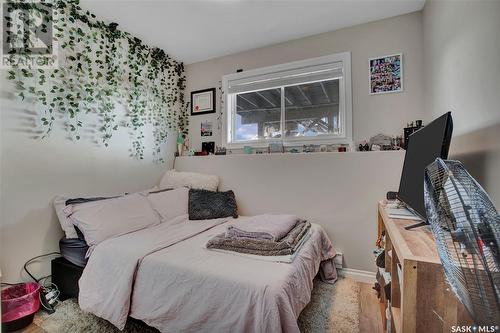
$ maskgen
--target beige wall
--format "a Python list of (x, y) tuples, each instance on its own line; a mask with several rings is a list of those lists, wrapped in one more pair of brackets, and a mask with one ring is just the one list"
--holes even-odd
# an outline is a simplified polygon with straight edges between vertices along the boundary
[[(113, 138), (109, 147), (99, 147), (88, 138), (88, 133), (82, 133), (82, 142), (74, 143), (68, 140), (64, 132), (58, 127), (47, 140), (32, 139), (37, 134), (35, 125), (36, 113), (28, 104), (15, 101), (10, 93), (10, 86), (5, 80), (5, 74), (2, 70), (0, 105), (1, 141), (0, 190), (0, 266), (3, 281), (15, 282), (20, 280), (22, 265), (29, 258), (53, 251), (58, 251), (58, 240), (63, 235), (51, 204), (52, 199), (57, 195), (79, 196), (84, 195), (106, 195), (141, 190), (156, 184), (166, 168), (171, 167), (172, 158), (165, 164), (161, 165), (152, 163), (151, 156), (146, 155), (144, 161), (138, 161), (129, 157), (130, 140), (125, 129)], [(32, 267), (39, 276), (49, 274), (50, 266), (48, 259), (39, 268), (36, 264)], [(175, 139), (171, 139), (169, 158), (174, 150)]]
[[(240, 68), (246, 70), (347, 51), (352, 52), (353, 137), (355, 141), (367, 139), (371, 136), (380, 133), (392, 135), (399, 134), (407, 122), (423, 117), (423, 76), (421, 11), (409, 14), (291, 41), (189, 65), (186, 68), (188, 92), (218, 86), (223, 75), (233, 73)], [(368, 90), (368, 58), (380, 56), (403, 52), (404, 72), (404, 92), (370, 96)], [(216, 114), (190, 117), (190, 140), (194, 149), (201, 150), (200, 124), (202, 120), (211, 120), (215, 126), (214, 137), (204, 137), (203, 141), (214, 141), (219, 145), (221, 138)]]
[(237, 198), (239, 213), (243, 215), (251, 215), (265, 213), (290, 213), (307, 219), (312, 222), (320, 224), (327, 232), (337, 251), (343, 252), (347, 268), (369, 271), (375, 271), (372, 252), (377, 235), (377, 202), (385, 197), (387, 190), (397, 190), (404, 156), (404, 152), (390, 151), (388, 152), (366, 152), (290, 154), (237, 155), (177, 158), (174, 165), (177, 170), (211, 173), (221, 176), (221, 190), (234, 189)]
[(454, 122), (454, 133), (449, 157), (461, 160), (471, 173), (484, 187), (498, 208), (500, 208), (500, 32), (500, 1), (441, 1), (427, 0), (423, 12), (424, 44), (426, 119), (432, 119), (447, 111), (452, 111)]
[[(293, 213), (308, 218), (324, 227), (338, 249), (344, 252), (346, 264), (349, 268), (373, 271), (374, 267), (371, 253), (376, 235), (376, 202), (383, 199), (387, 190), (397, 190), (403, 158), (403, 153), (365, 153), (333, 154), (322, 155), (233, 156), (201, 158), (181, 158), (176, 161), (176, 169), (215, 173), (222, 177), (223, 188), (236, 190), (242, 214), (255, 214), (268, 211)], [(356, 143), (378, 133), (393, 135), (400, 134), (407, 122), (423, 118), (423, 88), (422, 33), (421, 12), (408, 14), (270, 46), (186, 66), (188, 92), (218, 86), (223, 75), (233, 73), (240, 68), (246, 70), (342, 52), (350, 51), (352, 59), (353, 136)], [(368, 95), (368, 58), (403, 52), (404, 74), (404, 92), (379, 95)], [(202, 139), (221, 143), (220, 126), (216, 114), (190, 117), (190, 143), (195, 150), (201, 150), (200, 122), (211, 119), (215, 127), (214, 136)]]

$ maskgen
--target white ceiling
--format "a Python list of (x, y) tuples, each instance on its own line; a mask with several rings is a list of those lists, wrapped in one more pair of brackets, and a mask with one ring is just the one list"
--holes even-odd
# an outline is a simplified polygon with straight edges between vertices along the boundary
[(314, 1), (306, 0), (298, 1), (276, 0), (272, 1), (242, 0), (225, 1), (217, 0), (180, 1), (164, 0), (81, 0), (82, 8), (91, 10), (102, 20), (118, 23), (120, 28), (131, 33), (150, 45), (160, 47), (176, 59), (188, 64), (294, 39), (420, 10), (424, 7), (425, 0), (346, 0)]

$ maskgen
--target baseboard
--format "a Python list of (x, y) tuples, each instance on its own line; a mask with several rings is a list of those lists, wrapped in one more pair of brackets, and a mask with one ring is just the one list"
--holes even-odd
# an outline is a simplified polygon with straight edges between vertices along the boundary
[(339, 271), (340, 275), (345, 277), (350, 278), (359, 282), (368, 283), (374, 283), (376, 280), (376, 274), (377, 273), (368, 271), (354, 269), (344, 268), (340, 270)]

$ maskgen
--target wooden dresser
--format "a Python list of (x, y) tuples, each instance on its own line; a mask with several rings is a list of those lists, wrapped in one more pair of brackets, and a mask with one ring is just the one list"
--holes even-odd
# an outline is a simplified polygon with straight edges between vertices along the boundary
[[(391, 332), (401, 333), (420, 332), (451, 332), (451, 325), (471, 325), (472, 323), (465, 309), (445, 282), (443, 271), (432, 234), (427, 226), (405, 231), (404, 227), (414, 223), (416, 221), (389, 218), (385, 208), (387, 202), (383, 201), (378, 203), (378, 233), (379, 239), (385, 239), (380, 246), (385, 248), (385, 273), (382, 269), (381, 290), (380, 304), (384, 330), (387, 326), (386, 311), (390, 314), (391, 320), (390, 324)], [(389, 275), (391, 280), (390, 297), (384, 292), (385, 280), (389, 280)]]

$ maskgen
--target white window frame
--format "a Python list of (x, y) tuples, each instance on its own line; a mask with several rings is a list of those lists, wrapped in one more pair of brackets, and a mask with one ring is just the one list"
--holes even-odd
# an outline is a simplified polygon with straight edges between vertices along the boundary
[[(226, 75), (222, 77), (222, 85), (224, 93), (224, 103), (222, 127), (222, 145), (227, 148), (232, 149), (237, 149), (249, 146), (260, 148), (267, 147), (270, 142), (282, 142), (284, 146), (299, 146), (305, 144), (350, 144), (352, 141), (352, 99), (351, 76), (351, 52), (344, 52), (331, 55), (282, 64)], [(273, 139), (241, 141), (232, 141), (233, 136), (232, 132), (235, 128), (236, 99), (227, 93), (230, 81), (244, 79), (252, 77), (264, 76), (268, 77), (279, 72), (312, 66), (329, 65), (327, 64), (342, 63), (342, 77), (339, 83), (339, 117), (340, 121), (341, 135), (333, 134), (325, 134), (314, 137), (301, 137), (285, 138), (283, 134), (281, 138)], [(285, 105), (282, 100), (281, 106), (282, 120), (281, 129), (283, 133)], [(307, 80), (302, 83), (308, 83)]]

